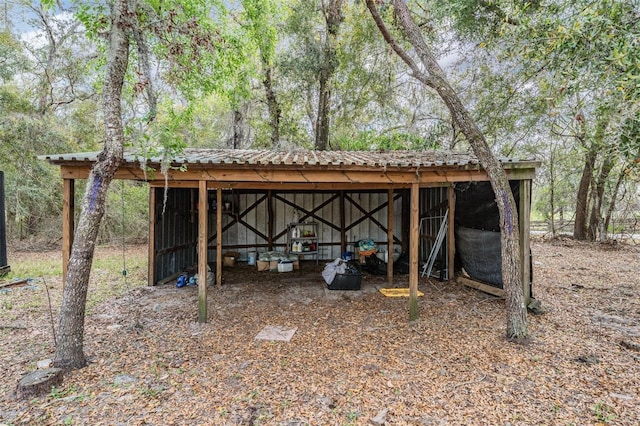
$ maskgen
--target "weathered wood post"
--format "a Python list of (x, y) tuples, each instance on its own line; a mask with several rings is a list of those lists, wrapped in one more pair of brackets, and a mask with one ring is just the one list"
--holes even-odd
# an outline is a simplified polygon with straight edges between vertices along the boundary
[(199, 187), (198, 210), (198, 323), (207, 323), (207, 275), (208, 241), (207, 237), (208, 223), (208, 205), (207, 182), (204, 180), (199, 180)]
[(156, 195), (157, 189), (150, 185), (149, 192), (149, 198), (148, 202), (149, 206), (149, 213), (148, 224), (149, 228), (148, 247), (148, 286), (154, 286), (156, 282), (155, 264), (155, 260), (156, 224)]
[(409, 286), (410, 290), (409, 301), (409, 320), (412, 321), (418, 319), (418, 278), (419, 268), (418, 264), (419, 240), (419, 184), (414, 182), (411, 186), (411, 192), (410, 201), (411, 205), (410, 212), (410, 246), (409, 255), (410, 259), (409, 266)]
[(393, 257), (394, 243), (393, 239), (394, 231), (394, 192), (393, 188), (388, 190), (387, 232), (388, 247), (387, 248), (388, 257), (387, 268), (387, 280), (390, 285), (393, 283)]
[(222, 189), (217, 187), (216, 196), (216, 205), (217, 203), (216, 219), (216, 284), (219, 289), (222, 284), (222, 271), (223, 267), (222, 244), (222, 235), (223, 231), (222, 220), (222, 208), (223, 204), (222, 193)]
[(75, 204), (75, 180), (65, 178), (63, 181), (63, 203), (62, 226), (62, 253), (63, 285), (65, 284), (67, 275), (72, 244), (73, 244), (75, 228), (74, 218)]

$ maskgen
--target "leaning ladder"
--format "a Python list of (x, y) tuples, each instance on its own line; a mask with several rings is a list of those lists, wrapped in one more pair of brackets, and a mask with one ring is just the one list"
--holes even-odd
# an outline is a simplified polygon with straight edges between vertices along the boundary
[(421, 275), (423, 278), (425, 276), (429, 277), (435, 262), (436, 257), (442, 246), (445, 236), (447, 232), (448, 224), (448, 208), (444, 215), (442, 220), (434, 243), (432, 247), (427, 261), (423, 266)]

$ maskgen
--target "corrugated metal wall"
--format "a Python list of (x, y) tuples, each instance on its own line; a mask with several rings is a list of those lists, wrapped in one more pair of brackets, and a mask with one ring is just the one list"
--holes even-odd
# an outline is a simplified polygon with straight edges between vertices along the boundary
[[(446, 214), (448, 206), (448, 187), (437, 187), (435, 188), (423, 188), (420, 192), (420, 242), (419, 246), (420, 252), (420, 261), (422, 262), (427, 260), (433, 247), (442, 222)], [(433, 270), (440, 270), (446, 267), (447, 255), (447, 240), (446, 235), (436, 257), (437, 266)]]
[[(294, 210), (298, 210), (300, 220), (317, 222), (320, 248), (319, 259), (324, 260), (334, 259), (341, 256), (340, 209), (340, 192), (271, 192), (271, 205), (273, 217), (273, 233), (269, 236), (269, 193), (265, 191), (223, 191), (223, 250), (241, 252), (240, 261), (247, 261), (249, 251), (285, 250), (287, 225), (292, 221)], [(163, 189), (158, 187), (156, 197), (156, 278), (161, 279), (192, 266), (196, 263), (197, 231), (197, 190), (176, 188), (170, 189), (164, 214), (162, 214)], [(387, 227), (387, 191), (350, 192), (344, 191), (345, 235), (349, 250), (353, 250), (353, 242), (370, 237), (376, 242), (381, 250), (387, 250), (387, 232), (379, 226)], [(446, 210), (447, 188), (426, 188), (421, 190), (420, 216), (441, 217)], [(209, 262), (216, 260), (216, 191), (209, 191)], [(424, 219), (420, 248), (422, 261), (428, 256), (432, 242), (431, 235), (435, 238), (440, 221)], [(395, 192), (393, 225), (396, 251), (401, 249), (403, 217), (401, 192)], [(376, 211), (367, 219), (367, 213)]]
[[(320, 250), (320, 259), (333, 259), (341, 255), (340, 220), (340, 198), (337, 192), (317, 192), (309, 193), (272, 191), (273, 223), (273, 250), (285, 251), (287, 226), (292, 220), (296, 209), (301, 221), (318, 222)], [(267, 192), (224, 192), (223, 199), (231, 204), (231, 212), (223, 211), (223, 247), (225, 251), (229, 250), (241, 252), (240, 261), (247, 260), (247, 253), (252, 250), (265, 251), (269, 249), (267, 240), (257, 235), (251, 228), (252, 227), (269, 238), (268, 220), (269, 216), (269, 206)], [(350, 228), (350, 225), (359, 220), (369, 212), (387, 202), (387, 191), (380, 193), (367, 193), (345, 192), (345, 224), (348, 229), (345, 234), (347, 241), (352, 243), (358, 239), (373, 238), (382, 248), (386, 247), (387, 235), (372, 219), (363, 220)], [(401, 235), (401, 200), (397, 199), (394, 203), (394, 224), (395, 236), (399, 239)], [(386, 227), (387, 219), (387, 210), (386, 205), (371, 216)], [(209, 224), (209, 236), (215, 235), (215, 212), (211, 212)], [(216, 257), (215, 240), (210, 240), (209, 258)], [(259, 201), (256, 207), (245, 214), (247, 208)], [(354, 207), (356, 203), (360, 208)]]
[(194, 203), (197, 199), (197, 190), (173, 188), (168, 189), (168, 196), (163, 215), (163, 206), (164, 188), (155, 188), (156, 194), (156, 226), (155, 241), (156, 257), (155, 270), (156, 276), (159, 280), (181, 271), (196, 263), (198, 221)]

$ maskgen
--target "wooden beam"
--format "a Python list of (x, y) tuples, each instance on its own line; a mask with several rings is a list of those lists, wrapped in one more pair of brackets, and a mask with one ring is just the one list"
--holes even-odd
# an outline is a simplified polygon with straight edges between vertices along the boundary
[(208, 246), (207, 241), (208, 219), (208, 196), (207, 192), (206, 181), (200, 181), (198, 196), (198, 286), (198, 323), (207, 323), (207, 276)]
[[(197, 184), (200, 180), (226, 183), (264, 183), (279, 185), (297, 183), (312, 185), (323, 183), (343, 184), (343, 189), (348, 189), (350, 185), (366, 184), (395, 185), (418, 183), (424, 184), (429, 183), (483, 181), (488, 181), (487, 173), (478, 165), (456, 166), (433, 166), (420, 169), (409, 166), (378, 168), (372, 168), (368, 165), (364, 166), (342, 165), (290, 165), (238, 164), (234, 165), (222, 164), (188, 164), (187, 170), (181, 170), (177, 167), (168, 171), (167, 178), (172, 188), (174, 181), (192, 181)], [(115, 172), (115, 179), (164, 182), (165, 177), (159, 170), (143, 171), (138, 163), (126, 163)], [(535, 168), (539, 163), (532, 162), (518, 165), (503, 164), (509, 180), (529, 180), (535, 178)], [(92, 162), (60, 164), (62, 177), (66, 179), (87, 179), (91, 170)]]
[(401, 241), (402, 247), (402, 252), (407, 253), (410, 247), (410, 190), (402, 190), (402, 200), (401, 223), (402, 237)]
[(448, 267), (447, 276), (450, 281), (453, 278), (455, 273), (455, 221), (454, 223), (455, 215), (455, 189), (454, 185), (450, 185), (448, 189), (448, 214), (447, 221), (448, 219), (447, 238), (447, 258)]
[(418, 263), (419, 251), (419, 184), (413, 184), (411, 188), (410, 229), (410, 244), (409, 255), (410, 259), (409, 266), (409, 286), (410, 290), (409, 299), (409, 320), (413, 321), (418, 319), (418, 277), (419, 267)]
[(64, 286), (66, 280), (73, 241), (75, 228), (74, 220), (75, 204), (75, 180), (71, 179), (63, 179), (63, 202), (62, 225), (62, 281)]
[(524, 299), (526, 305), (528, 306), (531, 301), (531, 272), (530, 268), (531, 262), (530, 255), (530, 216), (531, 194), (531, 180), (521, 180), (519, 191), (520, 195), (519, 206), (520, 210), (519, 213), (520, 251), (521, 271)]
[(393, 188), (388, 190), (387, 223), (387, 239), (388, 243), (387, 250), (388, 258), (387, 267), (387, 281), (390, 286), (393, 282), (393, 260), (394, 238), (393, 234), (394, 224), (394, 192)]
[[(316, 216), (316, 212), (321, 211), (325, 206), (329, 205), (339, 198), (339, 194), (334, 194), (328, 199), (318, 205), (314, 205), (313, 210), (307, 210), (291, 201), (277, 194), (273, 197), (285, 204), (289, 205), (301, 213), (300, 220), (301, 221), (306, 218), (311, 218), (315, 221), (323, 224), (334, 230), (340, 231), (340, 225), (332, 223), (332, 222), (320, 216)], [(275, 236), (274, 239), (277, 240), (288, 233), (286, 228)]]
[[(375, 224), (384, 232), (388, 232), (387, 228), (381, 223), (373, 217), (373, 215), (386, 207), (388, 205), (385, 203), (381, 204), (372, 210), (368, 212), (360, 206), (360, 204), (351, 197), (349, 196), (344, 197), (350, 202), (350, 204), (363, 213), (358, 219), (348, 225), (345, 229), (345, 231), (351, 230), (364, 221), (369, 220)], [(394, 239), (398, 239), (395, 236)]]
[(222, 227), (222, 208), (220, 208), (223, 204), (222, 193), (222, 189), (218, 188), (216, 192), (217, 207), (216, 218), (216, 235), (217, 233), (216, 242), (216, 285), (220, 288), (222, 284), (222, 270), (223, 266), (222, 245), (223, 232)]
[(149, 228), (148, 245), (148, 285), (151, 286), (155, 285), (156, 281), (155, 267), (156, 255), (156, 213), (156, 195), (157, 189), (153, 187), (149, 187), (148, 212), (148, 224)]
[(372, 215), (385, 208), (387, 204), (382, 204), (370, 211), (365, 210), (361, 205), (350, 196), (346, 196), (346, 198), (350, 203), (354, 207), (362, 213), (362, 216), (355, 222), (350, 225), (349, 228), (356, 226), (354, 225), (363, 221), (368, 220), (372, 222), (380, 228), (383, 232), (387, 232), (387, 228), (379, 221)]
[(346, 238), (346, 225), (345, 202), (345, 196), (344, 191), (341, 190), (339, 193), (339, 202), (340, 230), (341, 252), (342, 253), (346, 252), (347, 243)]
[[(318, 182), (305, 183), (277, 182), (238, 182), (216, 181), (208, 181), (207, 185), (209, 189), (215, 189), (220, 188), (224, 190), (241, 190), (245, 189), (250, 190), (276, 190), (280, 192), (293, 191), (322, 191), (333, 192), (341, 190), (352, 191), (369, 190), (373, 189), (386, 190), (389, 188), (410, 188), (410, 184), (380, 184), (376, 185), (352, 183)], [(169, 181), (169, 186), (173, 188), (198, 188), (198, 181), (184, 180), (177, 179)], [(164, 187), (164, 180), (149, 181), (149, 185), (157, 187)], [(442, 185), (447, 185), (443, 181)]]
[[(223, 233), (235, 225), (242, 225), (248, 229), (252, 232), (258, 237), (259, 237), (268, 243), (269, 239), (269, 235), (264, 234), (256, 228), (244, 220), (242, 218), (248, 215), (252, 211), (265, 200), (269, 201), (269, 194), (265, 193), (259, 198), (249, 206), (246, 207), (245, 210), (239, 213), (231, 215), (232, 220), (223, 227), (222, 232)], [(212, 241), (217, 238), (217, 233), (210, 236), (208, 240)], [(237, 199), (234, 204), (239, 205)]]
[(268, 235), (267, 246), (269, 251), (272, 251), (274, 242), (273, 236), (275, 228), (275, 219), (274, 208), (273, 203), (272, 190), (267, 191), (267, 205)]
[(465, 277), (460, 276), (456, 279), (458, 283), (484, 292), (499, 297), (504, 298), (505, 294), (504, 290), (496, 287), (491, 286), (487, 284)]

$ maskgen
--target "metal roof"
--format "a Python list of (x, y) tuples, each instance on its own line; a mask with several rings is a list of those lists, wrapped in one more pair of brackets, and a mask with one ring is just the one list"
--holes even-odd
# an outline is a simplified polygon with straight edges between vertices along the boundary
[[(174, 164), (248, 166), (264, 166), (275, 165), (287, 167), (304, 166), (356, 166), (364, 168), (383, 168), (396, 167), (400, 168), (443, 167), (460, 167), (479, 166), (479, 160), (474, 156), (467, 153), (435, 150), (425, 151), (332, 151), (298, 150), (280, 151), (249, 149), (225, 149), (187, 148), (178, 156), (171, 160)], [(97, 159), (99, 152), (76, 153), (44, 155), (38, 157), (56, 165), (84, 163), (94, 163)], [(514, 159), (500, 158), (503, 165), (508, 167), (508, 164), (535, 168), (540, 163), (532, 159)], [(145, 157), (139, 153), (128, 150), (124, 152), (124, 163), (133, 163), (137, 164)], [(163, 159), (159, 156), (150, 158), (147, 163), (161, 163)]]

